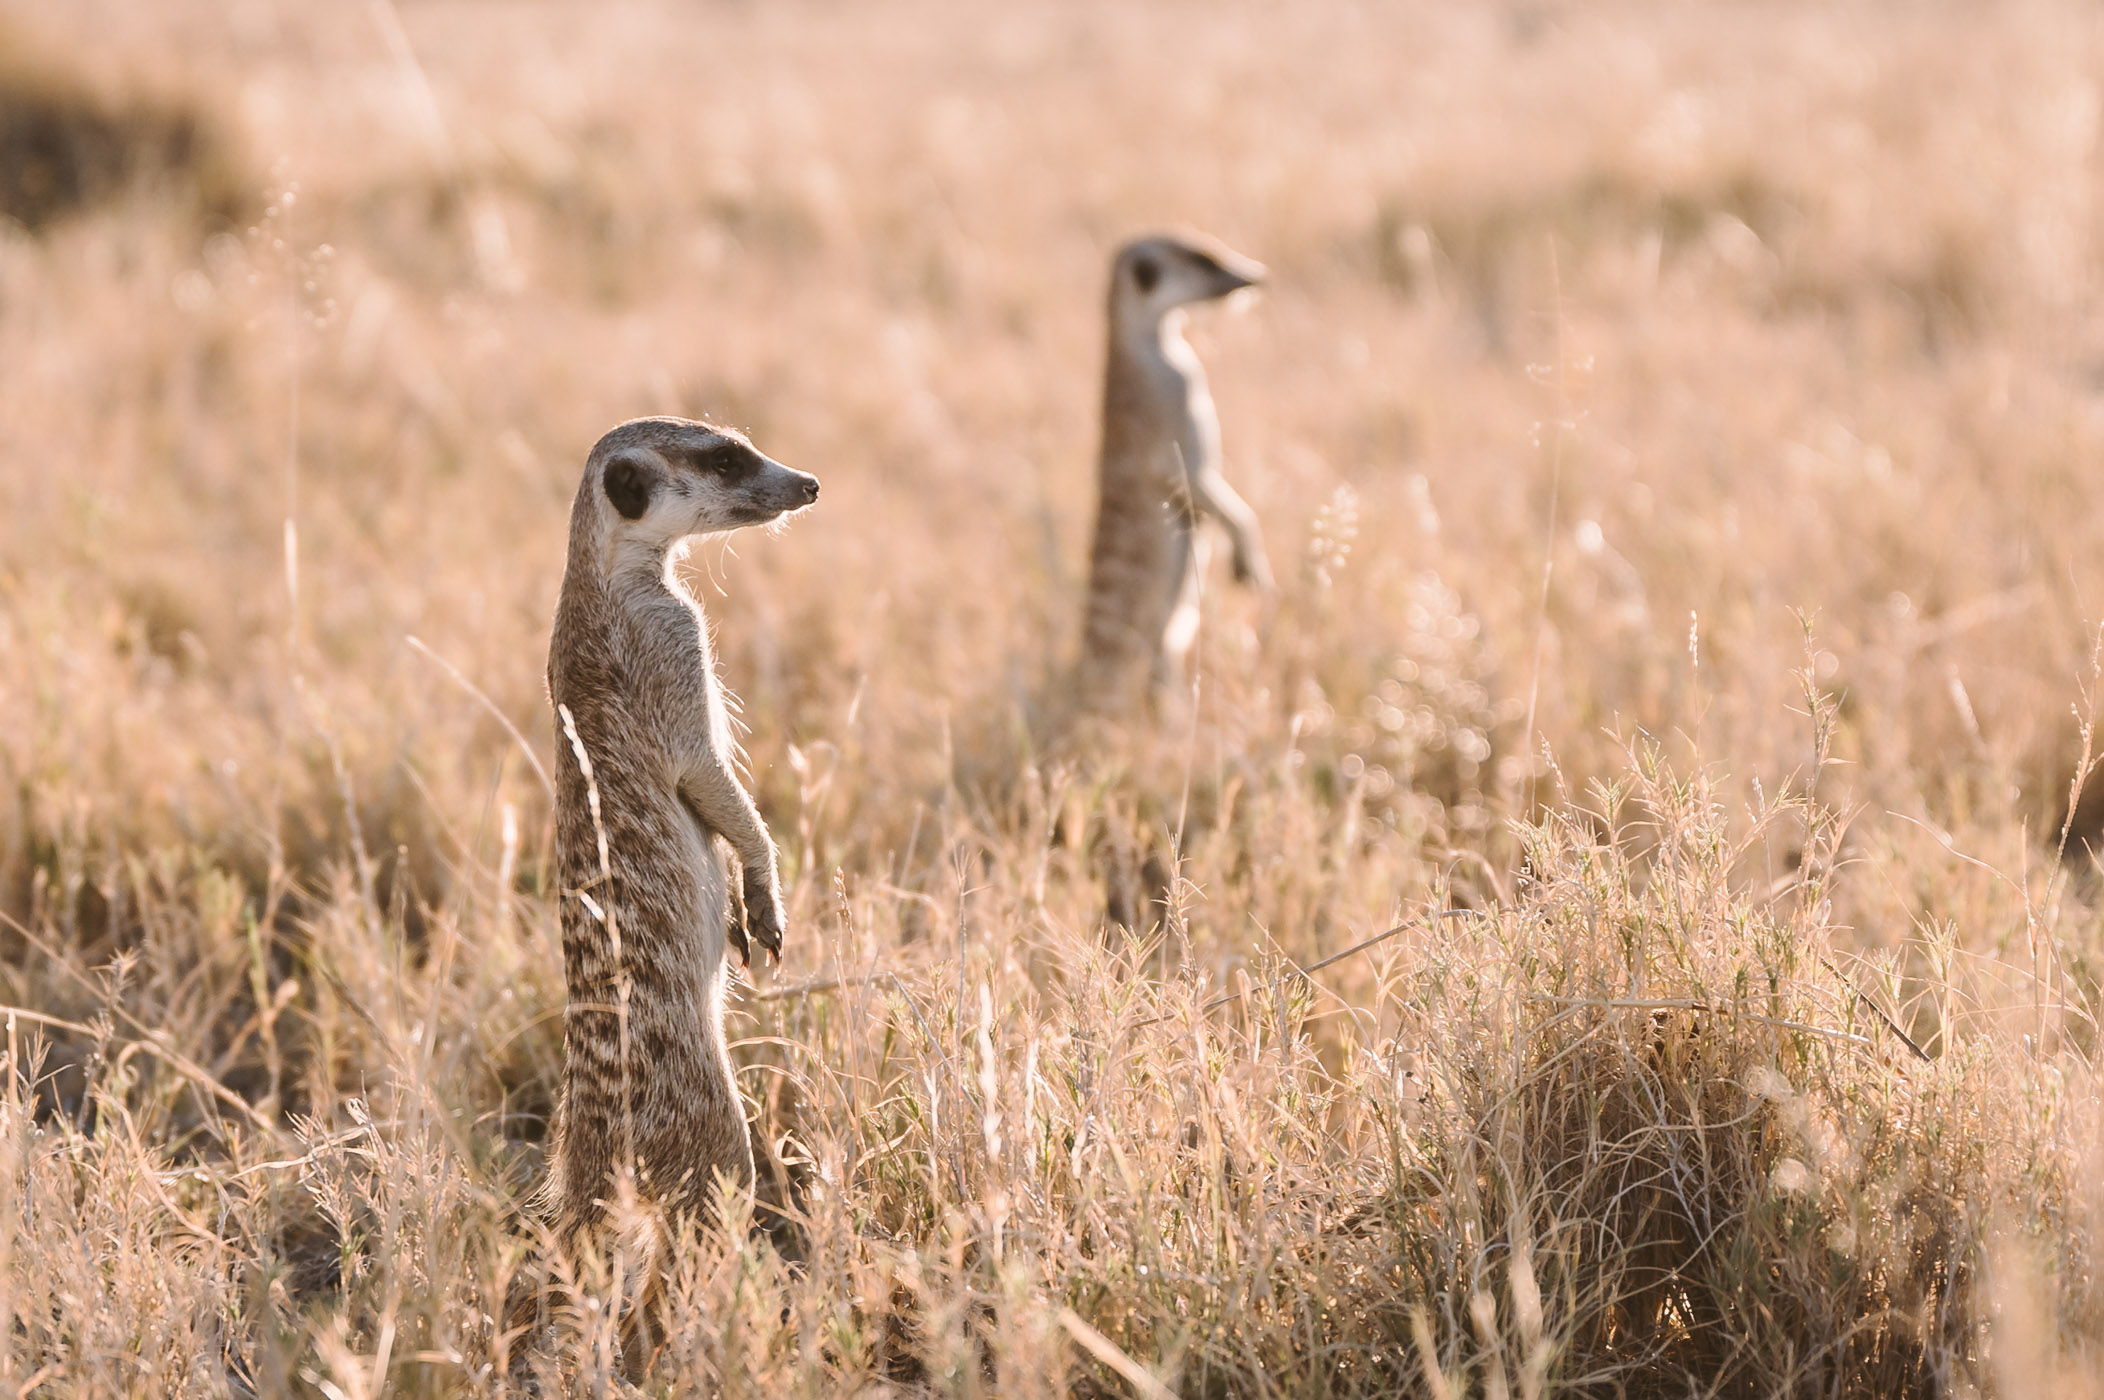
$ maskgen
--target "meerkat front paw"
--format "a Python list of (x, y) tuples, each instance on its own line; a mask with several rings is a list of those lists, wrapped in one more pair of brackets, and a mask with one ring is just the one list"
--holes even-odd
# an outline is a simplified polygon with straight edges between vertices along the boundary
[(1233, 557), (1233, 577), (1238, 584), (1251, 585), (1261, 593), (1274, 592), (1275, 584), (1266, 559), (1262, 553), (1245, 553), (1237, 550)]
[(743, 921), (732, 938), (750, 966), (750, 943), (757, 943), (774, 961), (779, 962), (783, 930), (778, 891), (766, 872), (747, 870), (742, 881)]

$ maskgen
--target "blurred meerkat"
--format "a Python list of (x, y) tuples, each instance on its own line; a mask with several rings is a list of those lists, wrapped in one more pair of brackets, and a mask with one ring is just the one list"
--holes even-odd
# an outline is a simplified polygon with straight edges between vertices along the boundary
[(1264, 268), (1200, 235), (1140, 237), (1122, 246), (1114, 259), (1110, 284), (1098, 508), (1078, 682), (1083, 704), (1102, 714), (1126, 710), (1144, 683), (1158, 692), (1178, 681), (1196, 630), (1205, 545), (1196, 528), (1201, 514), (1221, 522), (1230, 537), (1236, 579), (1270, 589), (1271, 576), (1254, 513), (1220, 474), (1219, 423), (1202, 365), (1182, 335), (1186, 307), (1258, 284)]
[[(557, 721), (556, 839), (567, 990), (563, 1089), (548, 1197), (556, 1239), (567, 1249), (583, 1234), (600, 1235), (630, 1181), (637, 1201), (663, 1216), (706, 1218), (718, 1174), (744, 1186), (754, 1182), (753, 1154), (723, 1031), (727, 946), (750, 962), (752, 942), (778, 956), (782, 925), (775, 845), (733, 769), (735, 753), (703, 609), (674, 573), (695, 537), (766, 523), (812, 504), (820, 490), (816, 478), (770, 460), (736, 432), (684, 419), (647, 417), (608, 432), (591, 451), (573, 507), (567, 562), (550, 645), (548, 681)], [(739, 919), (722, 847), (728, 845), (742, 877)]]

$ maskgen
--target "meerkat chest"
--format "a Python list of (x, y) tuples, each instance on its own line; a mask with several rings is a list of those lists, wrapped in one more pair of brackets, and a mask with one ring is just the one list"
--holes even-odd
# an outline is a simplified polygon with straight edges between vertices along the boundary
[(1132, 470), (1157, 480), (1163, 488), (1174, 488), (1182, 478), (1211, 469), (1217, 452), (1217, 416), (1203, 368), (1187, 341), (1167, 327), (1127, 347), (1113, 368), (1112, 390), (1106, 405), (1106, 439), (1117, 439)]
[(727, 754), (733, 741), (727, 701), (717, 670), (708, 620), (697, 602), (686, 596), (679, 597), (684, 618), (680, 628), (681, 665), (673, 684), (679, 693), (673, 704), (682, 715), (678, 730), (683, 757), (693, 759)]
[(667, 590), (632, 600), (628, 613), (630, 694), (624, 698), (638, 729), (637, 742), (661, 754), (670, 779), (689, 768), (699, 752), (717, 748), (727, 731), (728, 720), (716, 680), (706, 617), (689, 599)]
[(1217, 412), (1206, 375), (1199, 358), (1180, 334), (1165, 335), (1161, 354), (1169, 379), (1165, 394), (1167, 410), (1180, 446), (1185, 471), (1193, 475), (1213, 468), (1217, 462), (1219, 435)]

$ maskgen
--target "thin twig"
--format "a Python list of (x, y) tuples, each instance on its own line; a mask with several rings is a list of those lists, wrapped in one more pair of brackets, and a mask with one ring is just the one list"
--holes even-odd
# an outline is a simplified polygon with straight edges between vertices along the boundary
[[(1468, 916), (1481, 911), (1457, 908), (1438, 911), (1402, 923), (1303, 968), (1295, 965), (1293, 970), (1259, 987), (1253, 986), (1219, 996), (1201, 1006), (1198, 1011), (1203, 1014), (1258, 991), (1268, 992), (1297, 977), (1305, 977), (1367, 949), (1429, 920)], [(1171, 1019), (1165, 1014), (1135, 1023), (1135, 1029)]]
[(630, 999), (633, 979), (626, 964), (615, 889), (611, 869), (610, 842), (603, 820), (601, 793), (597, 787), (594, 766), (567, 704), (556, 704), (557, 716), (587, 790), (588, 808), (594, 830), (599, 873), (595, 881), (606, 899), (603, 906), (582, 888), (571, 892), (605, 929), (614, 985), (621, 1110), (620, 1154), (618, 1160), (630, 1172), (635, 1169), (632, 1084), (630, 1058)]
[(799, 983), (751, 991), (747, 999), (755, 1001), (771, 1001), (789, 999), (843, 989), (873, 985), (896, 979), (894, 973), (885, 972), (854, 976), (838, 976), (818, 978)]
[(1544, 555), (1533, 643), (1533, 651), (1523, 736), (1527, 762), (1525, 800), (1530, 813), (1536, 796), (1534, 744), (1540, 685), (1549, 628), (1548, 616), (1559, 522), (1564, 437), (1567, 428), (1574, 429), (1567, 386), (1569, 368), (1566, 351), (1566, 321), (1561, 293), (1560, 270), (1553, 238), (1548, 243), (1555, 325), (1556, 418), (1550, 422), (1550, 475)]
[(1585, 1008), (1647, 1010), (1689, 1010), (1763, 1024), (1833, 1039), (1867, 1048), (1875, 1048), (1876, 1042), (1862, 1035), (1729, 1008), (1695, 999), (1577, 998), (1541, 996), (1530, 1000), (1577, 1009)]
[(555, 795), (552, 781), (534, 749), (521, 732), (488, 695), (480, 689), (451, 663), (414, 635), (406, 635), (405, 640), (408, 645), (427, 657), (444, 670), (469, 694), (481, 703), (515, 741), (549, 797), (553, 799)]
[[(292, 1158), (261, 1162), (231, 1173), (228, 1179), (239, 1180), (263, 1171), (288, 1169), (313, 1165), (321, 1152), (328, 1148), (345, 1145), (367, 1136), (377, 1137), (377, 1129), (369, 1122), (310, 1142), (308, 1153)], [(158, 1173), (162, 1180), (170, 1182), (190, 1173), (186, 1170)]]
[(1057, 1320), (1081, 1347), (1123, 1377), (1144, 1400), (1177, 1400), (1176, 1394), (1109, 1339), (1067, 1307), (1061, 1307), (1056, 1314)]
[(1931, 1056), (1889, 1015), (1875, 1002), (1858, 989), (1851, 978), (1841, 972), (1832, 961), (1823, 956), (1819, 960), (1841, 982), (1858, 1003), (1865, 1006), (1924, 1063), (1931, 1062)]

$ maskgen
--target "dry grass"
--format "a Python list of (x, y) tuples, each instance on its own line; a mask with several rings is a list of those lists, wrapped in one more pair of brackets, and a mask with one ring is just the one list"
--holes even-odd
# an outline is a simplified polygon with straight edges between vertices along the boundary
[[(216, 132), (210, 189), (247, 158), (245, 223), (142, 136), (73, 207), (0, 229), (0, 1001), (11, 1007), (0, 1096), (0, 1386), (29, 1394), (485, 1394), (507, 1388), (499, 1306), (529, 1250), (514, 1213), (537, 1178), (561, 1049), (546, 796), (491, 706), (556, 760), (540, 677), (575, 469), (598, 431), (643, 411), (715, 413), (827, 484), (811, 518), (710, 560), (726, 675), (744, 698), (757, 796), (784, 849), (793, 923), (786, 962), (739, 1005), (745, 1082), (801, 1206), (789, 1262), (741, 1219), (685, 1248), (650, 1394), (2104, 1395), (2104, 1113), (2097, 1070), (2104, 798), (2077, 802), (2102, 610), (2099, 25), (2083, 7), (965, 7), (88, 4), (0, 9), (17, 43), (74, 53), (77, 75), (37, 66), (33, 97), (122, 147), (127, 111)], [(1283, 593), (1269, 606), (1214, 581), (1194, 713), (1132, 742), (1080, 748), (1056, 737), (1089, 518), (1102, 265), (1124, 232), (1179, 221), (1214, 231), (1276, 272), (1252, 314), (1201, 320), (1234, 477), (1264, 518)], [(553, 1392), (614, 1389), (605, 1317), (531, 1358)], [(1105, 926), (1152, 895), (1168, 917), (1151, 937)], [(1304, 978), (1301, 969), (1399, 922), (1399, 934)]]

